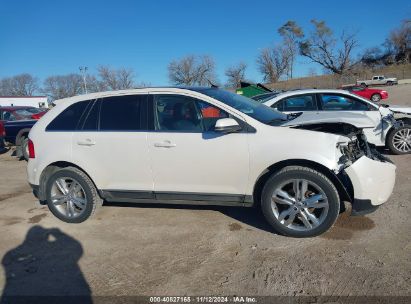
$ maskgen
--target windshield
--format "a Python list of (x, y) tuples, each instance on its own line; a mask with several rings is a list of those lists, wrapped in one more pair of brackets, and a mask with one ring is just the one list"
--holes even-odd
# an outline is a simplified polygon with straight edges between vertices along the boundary
[(197, 89), (193, 89), (193, 90), (213, 98), (220, 101), (253, 118), (265, 124), (272, 125), (280, 125), (284, 123), (289, 120), (288, 116), (274, 109), (268, 107), (256, 101), (246, 97), (228, 91), (211, 88), (201, 88)]

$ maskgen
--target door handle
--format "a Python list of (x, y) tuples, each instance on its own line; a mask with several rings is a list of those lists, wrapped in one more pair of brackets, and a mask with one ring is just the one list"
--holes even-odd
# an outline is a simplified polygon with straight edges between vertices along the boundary
[(84, 139), (86, 140), (81, 140), (77, 141), (77, 144), (83, 146), (92, 146), (96, 144), (96, 142), (91, 140), (92, 139)]
[(154, 143), (154, 147), (170, 148), (176, 147), (176, 144), (171, 143), (170, 141), (166, 140), (166, 141), (159, 143)]

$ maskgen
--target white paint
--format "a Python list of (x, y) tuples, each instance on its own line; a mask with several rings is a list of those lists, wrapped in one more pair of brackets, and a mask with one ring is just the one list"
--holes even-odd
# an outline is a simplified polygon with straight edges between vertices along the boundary
[[(89, 94), (56, 101), (56, 107), (49, 111), (31, 130), (29, 137), (34, 142), (36, 158), (28, 160), (28, 182), (38, 186), (41, 172), (54, 161), (68, 161), (80, 167), (92, 178), (98, 189), (123, 190), (191, 192), (252, 195), (256, 182), (268, 167), (279, 162), (289, 160), (306, 160), (314, 162), (336, 172), (342, 169), (342, 164), (338, 163), (341, 153), (336, 143), (349, 142), (349, 138), (332, 134), (285, 127), (275, 127), (264, 124), (217, 100), (194, 91), (174, 88), (153, 88)], [(255, 133), (240, 133), (206, 135), (205, 133), (164, 132), (79, 132), (45, 132), (46, 126), (67, 107), (78, 101), (108, 96), (116, 96), (146, 93), (176, 94), (194, 97), (219, 107), (233, 116), (244, 121), (256, 129)], [(389, 197), (395, 178), (395, 166), (373, 160), (367, 159), (367, 166), (351, 166), (350, 172), (354, 188), (354, 195), (359, 194), (362, 198), (367, 195), (381, 203)], [(375, 193), (372, 197), (368, 188), (377, 174), (383, 175), (386, 183), (378, 182), (378, 186), (371, 188)], [(370, 180), (370, 183), (364, 183), (363, 179)]]

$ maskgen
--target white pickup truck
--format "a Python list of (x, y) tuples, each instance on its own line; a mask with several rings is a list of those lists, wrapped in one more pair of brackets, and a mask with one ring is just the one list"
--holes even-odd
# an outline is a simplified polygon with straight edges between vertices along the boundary
[(366, 87), (374, 85), (393, 85), (398, 84), (398, 82), (397, 78), (388, 78), (384, 76), (378, 75), (377, 76), (373, 76), (371, 80), (358, 80), (356, 81), (357, 85), (359, 85), (363, 87)]

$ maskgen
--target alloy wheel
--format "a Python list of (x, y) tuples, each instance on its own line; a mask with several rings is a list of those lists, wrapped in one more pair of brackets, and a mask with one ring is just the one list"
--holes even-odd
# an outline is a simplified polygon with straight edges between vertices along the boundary
[(60, 214), (68, 218), (75, 218), (80, 216), (86, 209), (87, 198), (85, 191), (78, 181), (73, 178), (66, 177), (62, 177), (55, 180), (52, 186), (51, 191), (51, 201), (52, 203)]
[(407, 153), (411, 151), (411, 129), (409, 128), (405, 128), (397, 131), (394, 135), (392, 141), (393, 146), (399, 151), (405, 153)]
[(281, 224), (290, 229), (298, 231), (306, 231), (314, 229), (322, 224), (326, 218), (329, 208), (328, 198), (322, 189), (315, 183), (305, 179), (291, 179), (281, 184), (272, 192), (271, 206), (273, 214)]

